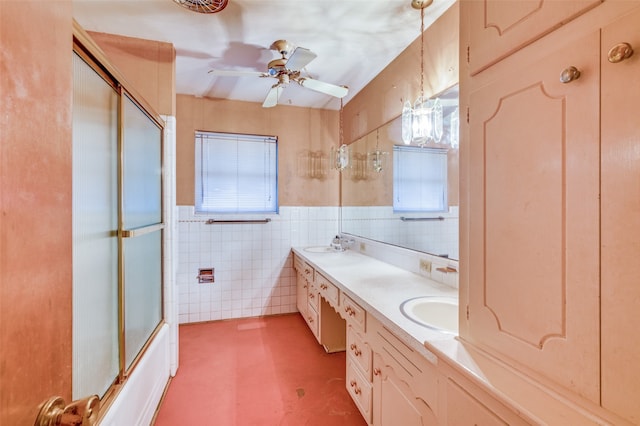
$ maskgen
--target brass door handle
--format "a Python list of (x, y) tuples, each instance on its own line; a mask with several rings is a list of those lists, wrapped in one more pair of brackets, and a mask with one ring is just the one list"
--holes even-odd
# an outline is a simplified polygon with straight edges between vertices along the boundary
[(618, 63), (627, 59), (631, 57), (634, 53), (633, 49), (629, 43), (624, 42), (616, 45), (611, 48), (608, 53), (608, 61), (612, 63)]
[(89, 397), (71, 402), (70, 404), (66, 405), (64, 400), (60, 397), (53, 397), (46, 401), (42, 404), (36, 420), (33, 426), (92, 426), (96, 425), (100, 406), (100, 400), (97, 394)]

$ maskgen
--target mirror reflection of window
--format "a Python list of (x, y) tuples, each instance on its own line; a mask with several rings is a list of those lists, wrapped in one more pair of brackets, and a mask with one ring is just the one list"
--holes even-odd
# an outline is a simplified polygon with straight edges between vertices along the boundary
[(394, 171), (393, 182), (393, 212), (444, 212), (448, 210), (447, 197), (447, 150), (439, 148), (428, 148), (401, 146), (394, 146), (393, 151)]

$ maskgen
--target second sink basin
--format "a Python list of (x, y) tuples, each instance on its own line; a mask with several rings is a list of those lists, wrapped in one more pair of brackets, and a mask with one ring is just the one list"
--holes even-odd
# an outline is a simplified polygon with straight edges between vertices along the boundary
[(424, 296), (410, 299), (401, 304), (400, 309), (404, 316), (420, 325), (440, 331), (456, 334), (458, 333), (458, 301), (455, 297), (435, 296)]
[(337, 251), (332, 248), (333, 247), (327, 246), (315, 246), (311, 247), (306, 247), (305, 246), (304, 251), (315, 253), (333, 253)]

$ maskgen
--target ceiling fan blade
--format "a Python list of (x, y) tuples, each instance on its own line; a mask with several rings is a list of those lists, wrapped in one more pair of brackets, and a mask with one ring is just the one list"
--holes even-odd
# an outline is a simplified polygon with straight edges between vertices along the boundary
[(318, 56), (318, 55), (306, 48), (297, 47), (290, 56), (286, 64), (286, 69), (293, 71), (298, 71), (305, 67), (305, 66)]
[(348, 94), (348, 88), (344, 86), (339, 86), (328, 83), (323, 82), (309, 78), (300, 78), (296, 81), (301, 85), (306, 88), (323, 93), (336, 97), (341, 98)]
[(281, 95), (285, 87), (278, 83), (272, 86), (265, 99), (262, 106), (266, 108), (272, 107), (276, 106)]
[(210, 74), (218, 76), (233, 76), (237, 77), (250, 76), (256, 76), (263, 77), (267, 76), (265, 73), (256, 71), (228, 70), (222, 70), (212, 69), (207, 72)]

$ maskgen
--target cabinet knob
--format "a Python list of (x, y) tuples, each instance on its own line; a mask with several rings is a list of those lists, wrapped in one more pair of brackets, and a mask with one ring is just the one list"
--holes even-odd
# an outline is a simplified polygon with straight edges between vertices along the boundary
[(608, 61), (612, 63), (618, 63), (632, 56), (634, 52), (633, 49), (629, 43), (624, 42), (616, 45), (611, 48), (608, 53)]
[(381, 372), (380, 368), (378, 368), (376, 367), (373, 372), (373, 373), (375, 376), (379, 376), (381, 373)]
[(571, 66), (562, 71), (562, 72), (560, 76), (560, 81), (563, 83), (569, 83), (579, 78), (581, 74), (579, 70), (575, 67)]

